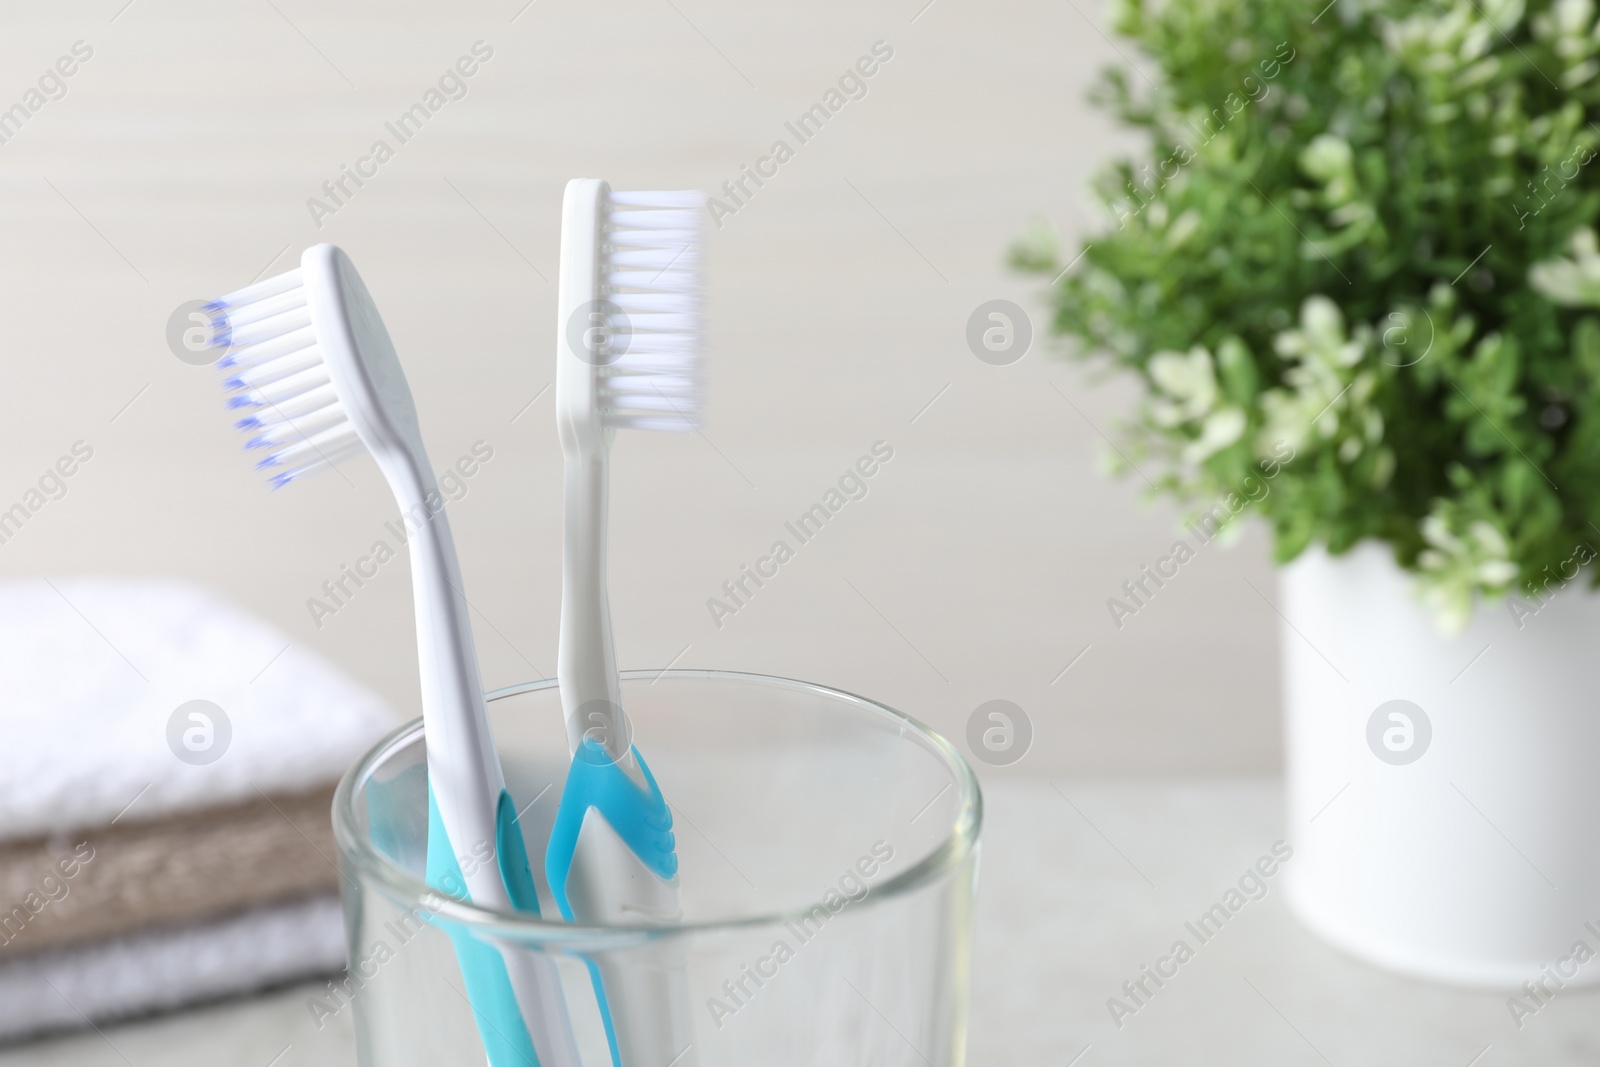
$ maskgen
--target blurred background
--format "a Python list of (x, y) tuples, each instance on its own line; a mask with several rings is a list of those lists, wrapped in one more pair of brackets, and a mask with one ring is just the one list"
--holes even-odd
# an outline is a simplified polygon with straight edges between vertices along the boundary
[[(50, 8), (48, 22), (18, 10), (4, 62), (19, 73), (45, 67), (79, 37), (96, 49), (69, 87), (5, 146), (9, 343), (18, 367), (5, 461), (18, 490), (80, 437), (98, 453), (69, 492), (3, 547), (12, 572), (180, 574), (221, 591), (339, 662), (409, 715), (416, 688), (407, 579), (389, 568), (319, 629), (306, 605), (396, 517), (375, 468), (360, 463), (294, 493), (266, 494), (241, 457), (211, 370), (180, 363), (163, 338), (176, 306), (290, 267), (306, 244), (332, 240), (350, 251), (377, 295), (412, 382), (437, 468), (486, 441), (495, 454), (451, 508), (489, 686), (552, 673), (559, 592), (559, 452), (550, 393), (560, 196), (570, 176), (602, 175), (618, 187), (719, 189), (783, 138), (796, 156), (709, 236), (709, 406), (704, 438), (624, 438), (616, 451), (613, 584), (620, 662), (634, 666), (701, 665), (794, 675), (870, 694), (957, 736), (978, 703), (1006, 697), (1048, 723), (1028, 760), (1042, 769), (1162, 773), (1271, 772), (1278, 764), (1270, 610), (1239, 578), (1271, 579), (1258, 544), (1198, 562), (1144, 616), (1116, 631), (1104, 602), (1171, 544), (1176, 512), (1141, 509), (1138, 485), (1102, 479), (1097, 456), (1126, 401), (1048, 354), (1040, 280), (1007, 272), (1005, 249), (1037, 219), (1072, 237), (1088, 229), (1083, 184), (1116, 141), (1083, 98), (1094, 72), (1117, 53), (1071, 6), (908, 11), (850, 6), (692, 11), (664, 4), (600, 9), (537, 2), (520, 14), (495, 7), (206, 7)], [(896, 452), (869, 490), (720, 630), (706, 605), (880, 439)], [(1021, 303), (1037, 320), (1032, 353), (1008, 368), (980, 363), (965, 340), (968, 316), (994, 297)], [(494, 51), (455, 99), (403, 146), (386, 129), (479, 39)], [(785, 130), (881, 39), (894, 53), (854, 100), (805, 145)], [(396, 156), (318, 227), (306, 203), (382, 137)]]
[[(561, 189), (571, 176), (603, 176), (619, 188), (722, 188), (783, 138), (795, 154), (708, 234), (709, 408), (703, 435), (623, 437), (614, 454), (611, 603), (622, 667), (717, 667), (803, 678), (867, 695), (919, 718), (963, 746), (978, 705), (1008, 699), (1032, 722), (1032, 748), (1010, 766), (978, 765), (989, 798), (971, 1032), (972, 1063), (1478, 1063), (1593, 1062), (1592, 1000), (1574, 994), (1520, 1032), (1496, 995), (1450, 993), (1371, 972), (1309, 939), (1271, 895), (1188, 980), (1119, 1029), (1105, 1003), (1273, 842), (1287, 836), (1281, 818), (1276, 588), (1263, 530), (1206, 550), (1138, 614), (1118, 627), (1105, 603), (1173, 544), (1179, 512), (1100, 472), (1107, 441), (1134, 394), (1125, 381), (1097, 382), (1052, 350), (1041, 279), (1007, 271), (1005, 249), (1033, 224), (1073, 242), (1103, 225), (1083, 191), (1093, 169), (1134, 143), (1084, 100), (1097, 69), (1120, 58), (1098, 2), (1013, 0), (740, 5), (713, 0), (478, 0), (453, 4), (77, 0), (3, 8), (0, 95), (9, 101), (78, 40), (93, 48), (67, 87), (0, 146), (0, 335), (10, 379), (0, 402), (0, 503), (9, 505), (78, 440), (94, 450), (67, 488), (0, 545), (0, 575), (178, 577), (215, 591), (378, 692), (399, 722), (419, 713), (408, 568), (394, 561), (330, 614), (312, 606), (397, 516), (375, 468), (363, 460), (284, 492), (268, 493), (240, 453), (212, 368), (182, 362), (164, 336), (178, 306), (289, 268), (309, 243), (338, 242), (362, 269), (406, 365), (436, 468), (490, 452), (450, 506), (487, 687), (553, 675), (559, 602), (560, 458), (552, 408), (554, 296)], [(348, 1030), (314, 1027), (296, 989), (0, 1052), (3, 1064), (353, 1063)], [(893, 453), (852, 502), (734, 614), (717, 619), (708, 603), (880, 441)], [(1031, 316), (1032, 348), (1010, 366), (980, 361), (966, 339), (973, 311), (1000, 298)], [(802, 145), (787, 128), (874, 47), (883, 58), (866, 89)], [(481, 61), (465, 87), (402, 145), (387, 128), (478, 42)], [(331, 213), (307, 206), (381, 137), (397, 150)]]

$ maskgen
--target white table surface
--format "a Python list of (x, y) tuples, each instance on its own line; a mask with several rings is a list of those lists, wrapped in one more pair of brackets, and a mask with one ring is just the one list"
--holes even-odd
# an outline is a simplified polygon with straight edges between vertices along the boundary
[[(1015, 777), (988, 785), (968, 1060), (978, 1067), (1098, 1067), (1108, 1065), (1444, 1067), (1559, 1067), (1600, 1062), (1600, 1004), (1593, 993), (1567, 991), (1517, 1031), (1501, 995), (1460, 992), (1402, 980), (1354, 962), (1309, 936), (1284, 909), (1281, 884), (1244, 910), (1119, 1031), (1111, 1022), (1105, 1001), (1180, 936), (1184, 921), (1206, 909), (1280, 836), (1279, 783), (1262, 780), (1195, 784), (1117, 784)], [(347, 1015), (317, 1030), (304, 1003), (313, 986), (304, 985), (245, 1000), (0, 1051), (0, 1067), (344, 1067), (356, 1061)]]

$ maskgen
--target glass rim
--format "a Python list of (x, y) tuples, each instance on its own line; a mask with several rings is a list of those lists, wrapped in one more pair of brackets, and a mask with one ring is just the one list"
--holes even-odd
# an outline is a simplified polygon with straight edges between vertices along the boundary
[[(352, 804), (358, 782), (368, 779), (373, 770), (402, 747), (415, 742), (424, 730), (420, 717), (393, 730), (362, 755), (342, 777), (336, 789), (332, 809), (333, 830), (340, 857), (353, 863), (364, 879), (374, 883), (398, 904), (424, 903), (433, 917), (517, 940), (559, 944), (573, 950), (666, 940), (683, 936), (777, 925), (807, 917), (825, 903), (820, 899), (807, 906), (750, 915), (665, 925), (588, 925), (563, 922), (558, 915), (538, 916), (489, 908), (444, 895), (391, 861), (359, 830)], [(878, 701), (832, 687), (779, 676), (723, 670), (681, 669), (619, 671), (621, 680), (672, 678), (741, 682), (820, 695), (889, 718), (922, 743), (943, 763), (959, 792), (956, 816), (940, 844), (907, 870), (890, 878), (860, 901), (858, 907), (894, 899), (926, 885), (966, 861), (977, 846), (983, 815), (982, 793), (973, 770), (952, 743), (916, 719)], [(544, 679), (501, 688), (485, 694), (488, 702), (557, 687), (557, 679)]]

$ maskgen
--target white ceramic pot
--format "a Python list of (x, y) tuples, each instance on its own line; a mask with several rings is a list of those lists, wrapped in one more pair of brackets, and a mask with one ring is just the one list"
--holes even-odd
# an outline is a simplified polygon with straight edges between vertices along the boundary
[[(1413, 596), (1413, 579), (1397, 567), (1387, 546), (1366, 542), (1342, 558), (1310, 550), (1281, 573), (1282, 649), (1290, 833), (1295, 855), (1286, 870), (1289, 905), (1313, 931), (1355, 956), (1398, 972), (1454, 984), (1513, 989), (1555, 971), (1568, 985), (1600, 981), (1600, 959), (1580, 964), (1569, 959), (1577, 942), (1600, 949), (1600, 597), (1587, 592), (1588, 569), (1531, 614), (1506, 604), (1480, 607), (1462, 635), (1446, 638)], [(1389, 701), (1409, 701), (1423, 713), (1395, 704), (1371, 719)]]

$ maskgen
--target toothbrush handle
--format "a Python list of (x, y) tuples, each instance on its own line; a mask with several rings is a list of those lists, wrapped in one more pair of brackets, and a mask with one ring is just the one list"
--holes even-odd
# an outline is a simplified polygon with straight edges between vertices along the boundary
[[(559, 972), (553, 960), (521, 949), (510, 943), (496, 945), (483, 940), (470, 929), (445, 920), (435, 920), (450, 938), (455, 949), (467, 996), (490, 1067), (582, 1067), (572, 1033)], [(460, 857), (454, 852), (430, 781), (426, 882), (450, 895), (459, 895), (465, 879), (463, 864), (487, 866), (495, 872), (518, 909), (539, 915), (539, 906), (510, 793), (502, 792), (498, 806), (499, 833), (491, 863), (477, 854)]]
[[(482, 906), (538, 912), (538, 905), (518, 820), (494, 746), (470, 626), (469, 612), (444, 502), (430, 470), (406, 465), (391, 482), (414, 489), (402, 521), (412, 531), (408, 543), (412, 571), (429, 780), (428, 884)], [(580, 1067), (558, 971), (552, 961), (509, 945), (494, 946), (457, 925), (445, 927), (455, 947), (468, 997), (491, 1067)]]
[[(572, 761), (546, 851), (545, 868), (552, 894), (565, 920), (601, 925), (671, 925), (682, 921), (671, 811), (644, 759), (630, 749), (631, 763), (643, 782), (636, 781), (622, 764), (611, 760), (595, 741), (586, 742)], [(588, 962), (615, 1067), (694, 1067), (697, 1061), (685, 955), (680, 938), (664, 939)]]
[[(590, 963), (591, 977), (604, 1018), (614, 1060), (623, 1067), (648, 1067), (652, 1064), (693, 1067), (698, 1063), (685, 948), (680, 938), (632, 948), (622, 957), (605, 957)], [(611, 921), (668, 925), (682, 920), (676, 878), (666, 882), (645, 865), (604, 819), (590, 819), (582, 832), (569, 884), (573, 891), (572, 908), (582, 918), (609, 917)]]

